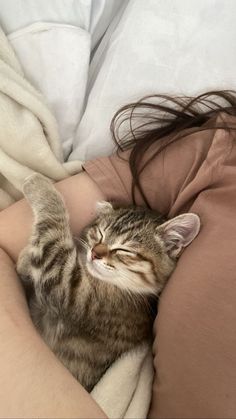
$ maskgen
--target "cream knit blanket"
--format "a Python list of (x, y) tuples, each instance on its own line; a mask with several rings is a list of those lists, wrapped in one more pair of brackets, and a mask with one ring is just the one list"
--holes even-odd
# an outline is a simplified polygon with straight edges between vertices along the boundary
[(107, 415), (109, 419), (146, 419), (150, 404), (152, 392), (153, 374), (153, 362), (151, 348), (147, 345), (141, 345), (134, 350), (127, 353), (115, 362), (107, 371), (95, 387), (92, 392), (93, 397), (101, 407)]
[(24, 74), (11, 46), (0, 27), (0, 209), (3, 209), (15, 201), (22, 197), (21, 190), (22, 183), (27, 176), (34, 172), (39, 172), (53, 180), (58, 181), (81, 170), (81, 162), (77, 161), (73, 161), (68, 163), (63, 163), (62, 150), (58, 135), (57, 125), (55, 119), (48, 108), (42, 95), (24, 78)]

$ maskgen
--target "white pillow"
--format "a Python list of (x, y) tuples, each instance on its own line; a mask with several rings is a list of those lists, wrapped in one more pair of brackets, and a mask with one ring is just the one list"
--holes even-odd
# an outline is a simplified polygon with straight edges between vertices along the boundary
[(90, 159), (100, 155), (106, 155), (112, 152), (114, 147), (109, 131), (110, 122), (115, 111), (122, 105), (138, 99), (144, 95), (155, 93), (186, 94), (193, 95), (199, 92), (212, 89), (236, 88), (236, 79), (235, 75), (236, 61), (235, 47), (236, 35), (235, 17), (236, 13), (236, 4), (235, 0), (169, 0), (130, 0), (115, 28), (106, 35), (95, 55), (92, 64), (92, 70), (88, 84), (89, 88), (87, 106), (77, 131), (72, 152), (69, 159)]
[(43, 93), (58, 122), (61, 142), (63, 147), (64, 158), (66, 161), (71, 151), (75, 133), (84, 109), (84, 100), (87, 82), (91, 52), (100, 40), (114, 16), (126, 0), (42, 0), (38, 1), (32, 0), (0, 0), (0, 22), (13, 46), (27, 78), (34, 86)]

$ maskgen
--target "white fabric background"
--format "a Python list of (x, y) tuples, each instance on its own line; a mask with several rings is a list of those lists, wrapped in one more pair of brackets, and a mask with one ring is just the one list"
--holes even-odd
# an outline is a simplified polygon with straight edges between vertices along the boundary
[(73, 26), (77, 26), (89, 32), (92, 36), (92, 45), (94, 47), (104, 33), (111, 20), (113, 19), (124, 0), (0, 0), (0, 21), (3, 29), (7, 35), (20, 29), (22, 29), (34, 23), (40, 22), (68, 24)]
[(145, 95), (154, 93), (185, 94), (193, 95), (206, 90), (213, 89), (236, 88), (235, 68), (236, 64), (236, 27), (235, 23), (236, 9), (236, 0), (231, 0), (130, 0), (125, 10), (113, 32), (106, 34), (90, 65), (91, 71), (88, 82), (88, 102), (82, 119), (78, 127), (74, 142), (74, 150), (69, 159), (90, 159), (100, 155), (105, 155), (112, 152), (114, 148), (110, 135), (109, 126), (113, 115), (121, 106)]
[(64, 158), (66, 161), (71, 151), (76, 129), (80, 121), (84, 108), (84, 102), (91, 54), (113, 18), (126, 0), (0, 0), (0, 23), (8, 36), (25, 72), (27, 78), (45, 97), (58, 122), (60, 138), (63, 149)]

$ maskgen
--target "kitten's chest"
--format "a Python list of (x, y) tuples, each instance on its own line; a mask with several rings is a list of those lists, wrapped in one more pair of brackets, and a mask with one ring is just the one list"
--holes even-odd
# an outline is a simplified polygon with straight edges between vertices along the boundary
[(149, 336), (151, 331), (150, 320), (141, 309), (137, 310), (135, 305), (129, 304), (123, 299), (122, 294), (116, 291), (116, 295), (112, 294), (109, 288), (105, 286), (96, 284), (96, 287), (89, 290), (80, 286), (80, 297), (77, 297), (76, 303), (65, 312), (55, 314), (49, 307), (40, 308), (41, 313), (37, 313), (36, 316), (40, 332), (45, 341), (53, 351), (58, 351), (58, 348), (73, 346), (73, 350), (77, 350), (81, 351), (84, 346), (87, 351), (89, 347), (97, 349), (99, 351), (108, 349), (120, 353), (145, 339)]
[(82, 351), (84, 346), (86, 352), (90, 346), (100, 351), (103, 348), (112, 348), (118, 352), (122, 352), (129, 346), (133, 346), (139, 338), (143, 339), (148, 335), (149, 324), (144, 322), (142, 317), (139, 318), (134, 316), (129, 312), (120, 307), (116, 309), (107, 301), (91, 301), (89, 305), (83, 307), (79, 310), (67, 316), (62, 317), (52, 317), (50, 312), (45, 314), (41, 317), (40, 328), (40, 332), (43, 338), (53, 351), (64, 346), (73, 345), (74, 349)]

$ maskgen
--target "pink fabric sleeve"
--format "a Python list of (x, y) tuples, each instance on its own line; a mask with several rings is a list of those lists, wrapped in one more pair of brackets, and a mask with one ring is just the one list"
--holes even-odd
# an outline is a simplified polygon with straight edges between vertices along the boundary
[[(198, 236), (184, 252), (160, 299), (158, 314), (154, 327), (154, 363), (156, 371), (151, 408), (149, 418), (236, 418), (236, 252), (236, 134), (219, 129), (191, 134), (169, 146), (165, 151), (155, 158), (142, 175), (141, 182), (151, 206), (155, 209), (172, 217), (182, 212), (189, 211), (197, 213), (201, 220), (201, 230)], [(125, 202), (131, 202), (131, 177), (128, 163), (122, 162), (115, 156), (98, 159), (85, 164), (84, 168), (104, 192), (109, 199)]]
[(131, 203), (131, 185), (132, 179), (127, 160), (125, 161), (121, 160), (114, 155), (110, 157), (100, 158), (90, 161), (86, 162), (83, 166), (84, 169), (95, 182), (96, 182), (109, 201), (116, 201), (124, 203)]

